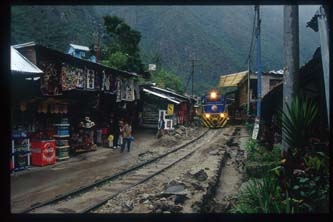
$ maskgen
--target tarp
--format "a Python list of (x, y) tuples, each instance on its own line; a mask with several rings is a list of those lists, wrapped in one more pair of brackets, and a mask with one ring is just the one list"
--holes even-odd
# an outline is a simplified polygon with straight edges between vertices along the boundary
[(37, 74), (43, 73), (43, 71), (41, 70), (34, 64), (25, 57), (20, 53), (13, 47), (11, 45), (11, 71), (22, 72), (22, 73)]
[(238, 72), (240, 73), (229, 74), (220, 76), (219, 88), (220, 87), (225, 87), (236, 86), (247, 76), (248, 72), (249, 71)]

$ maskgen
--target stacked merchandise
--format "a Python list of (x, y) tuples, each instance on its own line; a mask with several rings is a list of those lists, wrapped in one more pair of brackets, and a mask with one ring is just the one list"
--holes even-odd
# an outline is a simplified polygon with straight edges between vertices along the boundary
[(30, 154), (31, 156), (30, 147), (30, 142), (25, 131), (18, 129), (20, 130), (14, 130), (12, 133), (12, 148), (10, 166), (11, 171), (17, 171), (27, 169), (30, 164)]
[(69, 139), (70, 136), (69, 131), (69, 127), (70, 125), (67, 118), (62, 118), (60, 123), (54, 124), (53, 124), (56, 128), (56, 133), (53, 137), (55, 138), (56, 152), (56, 156), (57, 160), (64, 160), (69, 158), (69, 150), (70, 152)]

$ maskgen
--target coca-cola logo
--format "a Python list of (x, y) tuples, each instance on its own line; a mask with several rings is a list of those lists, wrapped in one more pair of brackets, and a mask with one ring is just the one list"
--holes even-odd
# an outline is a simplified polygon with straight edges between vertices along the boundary
[(53, 143), (48, 142), (44, 144), (43, 149), (43, 159), (47, 162), (49, 162), (53, 161), (55, 154), (55, 148)]

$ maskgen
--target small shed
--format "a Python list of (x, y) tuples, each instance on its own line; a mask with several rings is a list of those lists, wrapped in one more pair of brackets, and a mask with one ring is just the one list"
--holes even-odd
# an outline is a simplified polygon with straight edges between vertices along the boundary
[[(219, 87), (223, 88), (226, 87), (237, 87), (235, 94), (235, 103), (230, 108), (230, 110), (233, 106), (235, 110), (231, 112), (239, 111), (237, 113), (241, 114), (245, 114), (246, 112), (247, 103), (250, 102), (250, 113), (255, 113), (255, 104), (257, 100), (257, 73), (253, 73), (246, 71), (231, 74), (223, 75), (220, 78)], [(262, 72), (261, 81), (262, 79), (261, 93), (263, 97), (273, 89), (277, 85), (282, 82), (283, 76), (283, 70), (279, 70), (277, 71)], [(248, 91), (248, 85), (251, 86)], [(250, 82), (247, 81), (250, 79)]]
[(74, 56), (74, 57), (82, 59), (86, 57), (86, 53), (90, 51), (89, 47), (85, 46), (78, 45), (74, 44), (69, 44), (70, 47), (69, 48), (67, 54)]
[(165, 119), (172, 120), (172, 126), (181, 125), (191, 120), (192, 116), (193, 106), (195, 102), (190, 97), (181, 95), (170, 89), (165, 89), (157, 87), (153, 84), (149, 84), (147, 85), (142, 85), (140, 90), (141, 94), (140, 98), (141, 98), (139, 107), (140, 111), (140, 125), (143, 127), (152, 128), (156, 128), (159, 119), (160, 111), (165, 111)]

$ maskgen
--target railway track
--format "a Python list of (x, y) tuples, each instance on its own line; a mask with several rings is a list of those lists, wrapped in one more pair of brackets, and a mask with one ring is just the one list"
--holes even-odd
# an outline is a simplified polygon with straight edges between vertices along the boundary
[(135, 166), (130, 169), (95, 182), (95, 183), (66, 194), (44, 203), (38, 204), (30, 208), (23, 211), (22, 213), (87, 213), (91, 212), (107, 202), (107, 201), (139, 184), (143, 183), (156, 175), (157, 175), (174, 165), (178, 162), (186, 158), (206, 144), (210, 141), (215, 139), (221, 131), (219, 130), (207, 130), (197, 138), (179, 147), (172, 149), (168, 152), (139, 165)]

